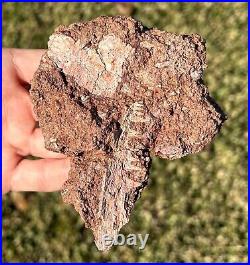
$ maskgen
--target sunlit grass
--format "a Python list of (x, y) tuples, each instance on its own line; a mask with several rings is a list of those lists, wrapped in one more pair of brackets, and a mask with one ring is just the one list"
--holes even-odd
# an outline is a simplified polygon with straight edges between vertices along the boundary
[(59, 193), (47, 194), (28, 193), (6, 195), (3, 200), (3, 261), (15, 261), (121, 261), (247, 261), (247, 142), (248, 138), (247, 127), (247, 4), (237, 3), (205, 3), (148, 3), (122, 4), (106, 3), (102, 4), (78, 3), (8, 3), (4, 5), (3, 22), (3, 45), (7, 47), (32, 48), (45, 48), (49, 36), (58, 25), (67, 24), (81, 20), (88, 20), (100, 15), (132, 15), (143, 22), (146, 26), (179, 33), (198, 33), (206, 39), (208, 66), (205, 76), (206, 82), (212, 94), (228, 115), (228, 119), (220, 134), (205, 152), (174, 161), (168, 161), (154, 158), (150, 184), (136, 205), (129, 224), (122, 229), (123, 234), (135, 233), (150, 234), (146, 249), (140, 252), (134, 247), (115, 247), (108, 253), (98, 252), (93, 242), (92, 233), (84, 227), (77, 213), (70, 207), (63, 204)]

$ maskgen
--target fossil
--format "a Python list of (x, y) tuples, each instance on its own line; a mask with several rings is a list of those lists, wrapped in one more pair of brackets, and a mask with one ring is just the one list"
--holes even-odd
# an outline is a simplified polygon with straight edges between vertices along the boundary
[(45, 139), (45, 145), (48, 150), (64, 153), (71, 158), (71, 167), (68, 179), (62, 187), (62, 195), (64, 202), (73, 205), (85, 222), (86, 227), (92, 228), (98, 250), (105, 250), (109, 248), (103, 243), (103, 234), (115, 238), (122, 226), (128, 222), (131, 211), (141, 192), (147, 184), (152, 154), (167, 159), (174, 159), (201, 151), (214, 137), (219, 131), (225, 119), (224, 113), (209, 95), (207, 88), (203, 82), (202, 77), (206, 64), (205, 42), (198, 34), (180, 35), (143, 27), (141, 23), (131, 18), (119, 17), (100, 17), (92, 21), (77, 23), (67, 26), (59, 26), (49, 38), (48, 47), (32, 80), (31, 94), (36, 114)]

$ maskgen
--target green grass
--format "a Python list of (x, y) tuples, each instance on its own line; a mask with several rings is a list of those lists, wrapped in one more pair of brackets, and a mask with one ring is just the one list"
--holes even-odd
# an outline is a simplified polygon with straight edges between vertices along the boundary
[(61, 24), (68, 24), (81, 20), (88, 20), (101, 15), (131, 15), (149, 27), (156, 27), (162, 30), (180, 33), (199, 33), (207, 40), (207, 48), (208, 68), (206, 72), (206, 82), (212, 95), (228, 115), (228, 119), (219, 135), (207, 149), (199, 154), (173, 161), (154, 159), (150, 184), (136, 205), (130, 221), (122, 230), (123, 234), (135, 233), (150, 234), (145, 250), (140, 252), (134, 247), (115, 247), (108, 253), (98, 252), (94, 244), (91, 232), (85, 228), (77, 213), (69, 206), (63, 204), (59, 193), (37, 193), (9, 194), (3, 198), (3, 261), (72, 261), (190, 261), (247, 261), (247, 213), (248, 209), (247, 198), (247, 144), (248, 140), (247, 123), (248, 94), (247, 87), (247, 3), (183, 3), (135, 3), (127, 6), (111, 3), (27, 3), (6, 3), (3, 9), (3, 46), (8, 47), (31, 48), (46, 48), (47, 41), (54, 28)]

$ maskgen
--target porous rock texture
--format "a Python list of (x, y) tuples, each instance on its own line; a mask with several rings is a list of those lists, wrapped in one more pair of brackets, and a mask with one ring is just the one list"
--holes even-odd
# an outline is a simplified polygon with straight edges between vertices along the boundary
[(152, 154), (168, 159), (175, 159), (202, 150), (218, 132), (226, 116), (210, 97), (201, 77), (206, 66), (205, 58), (206, 54), (204, 40), (198, 35), (180, 35), (143, 27), (139, 22), (127, 17), (100, 17), (92, 21), (73, 24), (69, 26), (59, 26), (49, 39), (48, 48), (32, 81), (31, 95), (34, 103), (34, 108), (44, 135), (46, 148), (53, 151), (63, 153), (72, 158), (69, 178), (62, 188), (62, 195), (65, 202), (74, 206), (84, 220), (87, 227), (92, 228), (98, 249), (103, 250), (110, 248), (103, 240), (103, 234), (114, 238), (124, 224), (128, 222), (131, 211), (142, 190), (147, 184)]

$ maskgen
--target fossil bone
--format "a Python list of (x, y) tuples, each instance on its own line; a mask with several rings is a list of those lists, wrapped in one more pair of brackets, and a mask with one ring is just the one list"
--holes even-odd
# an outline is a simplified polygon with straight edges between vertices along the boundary
[(122, 226), (128, 222), (131, 211), (142, 190), (147, 184), (151, 155), (155, 155), (168, 159), (173, 159), (201, 151), (216, 135), (226, 117), (209, 95), (206, 87), (202, 81), (202, 73), (206, 66), (204, 40), (198, 35), (181, 35), (165, 32), (155, 29), (147, 29), (133, 19), (124, 17), (100, 17), (92, 21), (58, 27), (49, 39), (48, 48), (33, 79), (31, 93), (36, 113), (45, 138), (46, 149), (66, 154), (71, 157), (71, 166), (69, 177), (62, 189), (63, 200), (67, 203), (72, 204), (84, 220), (87, 227), (92, 228), (98, 249), (103, 250), (109, 249), (103, 240), (103, 234), (113, 238), (117, 235)]

